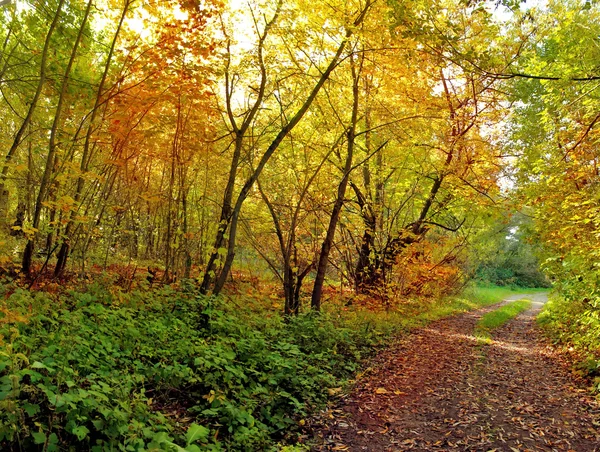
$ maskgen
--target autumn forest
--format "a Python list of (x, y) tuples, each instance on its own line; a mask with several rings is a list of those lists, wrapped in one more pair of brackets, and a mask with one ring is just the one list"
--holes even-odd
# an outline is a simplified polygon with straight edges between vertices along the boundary
[[(494, 371), (493, 346), (503, 334), (502, 324), (529, 321), (593, 393), (600, 393), (600, 149), (600, 5), (594, 0), (554, 0), (523, 3), (517, 0), (247, 0), (3, 0), (0, 11), (0, 450), (359, 450), (360, 439), (336, 431), (362, 422), (346, 404), (367, 395), (402, 398), (409, 390), (389, 389), (392, 370), (356, 380), (370, 362), (415, 353), (414, 369), (428, 361), (422, 349), (390, 353), (390, 343), (419, 334), (426, 325), (472, 337)], [(459, 450), (480, 450), (463, 438), (439, 441), (430, 434), (391, 440), (397, 449), (387, 449), (389, 419), (368, 450)], [(443, 356), (471, 352), (428, 335), (422, 339)], [(481, 312), (480, 324), (467, 326), (465, 311)], [(488, 435), (476, 446), (492, 450), (500, 439)], [(523, 450), (520, 437), (508, 435), (512, 450)], [(414, 377), (415, 395), (427, 384)], [(546, 370), (513, 370), (514, 374), (541, 373)], [(583, 441), (575, 450), (589, 450)]]

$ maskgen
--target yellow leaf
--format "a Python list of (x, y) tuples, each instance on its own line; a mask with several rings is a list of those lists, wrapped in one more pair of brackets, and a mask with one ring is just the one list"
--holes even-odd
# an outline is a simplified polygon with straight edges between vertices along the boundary
[(210, 403), (212, 403), (214, 400), (216, 396), (215, 391), (213, 390), (211, 390), (210, 393), (202, 397), (204, 398)]

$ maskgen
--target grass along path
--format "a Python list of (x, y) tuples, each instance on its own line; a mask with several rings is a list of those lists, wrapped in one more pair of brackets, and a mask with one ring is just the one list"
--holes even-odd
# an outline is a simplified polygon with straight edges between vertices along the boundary
[(532, 304), (531, 300), (525, 299), (521, 299), (502, 306), (495, 310), (487, 313), (481, 317), (475, 328), (475, 336), (483, 341), (487, 343), (491, 343), (491, 334), (492, 330), (497, 329), (524, 311), (530, 308)]
[(379, 335), (386, 340), (392, 335), (407, 334), (416, 328), (422, 328), (434, 321), (451, 316), (495, 305), (504, 300), (514, 300), (522, 298), (526, 293), (528, 298), (544, 297), (544, 289), (526, 289), (516, 290), (510, 287), (472, 285), (458, 295), (450, 296), (435, 300), (419, 300), (415, 302), (403, 304), (387, 311), (381, 311), (365, 309), (359, 306), (354, 308), (348, 308), (335, 303), (331, 303), (324, 306), (324, 310), (334, 317), (338, 316), (340, 311), (344, 311), (343, 318), (346, 323), (353, 326), (357, 329), (368, 329)]
[[(353, 390), (323, 417), (331, 416), (331, 420), (316, 432), (318, 444), (314, 450), (379, 451), (453, 451), (579, 451), (592, 452), (600, 450), (600, 406), (588, 394), (583, 382), (574, 380), (555, 353), (541, 338), (534, 320), (545, 295), (534, 294), (532, 307), (493, 331), (494, 342), (483, 346), (473, 334), (483, 315), (494, 311), (494, 306), (433, 322), (426, 328), (418, 329), (378, 355), (370, 367), (357, 381)], [(481, 360), (483, 347), (486, 359)]]

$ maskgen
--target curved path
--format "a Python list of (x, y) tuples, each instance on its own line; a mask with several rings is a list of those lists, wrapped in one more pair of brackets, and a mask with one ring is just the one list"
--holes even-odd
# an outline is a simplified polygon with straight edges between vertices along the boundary
[(510, 299), (528, 298), (533, 300), (532, 307), (504, 326), (492, 332), (493, 342), (487, 346), (480, 343), (471, 335), (479, 318), (485, 313), (495, 309), (498, 305), (435, 322), (409, 335), (377, 356), (369, 370), (359, 378), (352, 392), (330, 413), (328, 425), (321, 427), (317, 434), (319, 444), (313, 450), (382, 451), (574, 451), (589, 452), (600, 451), (600, 406), (589, 396), (584, 383), (574, 379), (560, 359), (542, 340), (533, 320), (546, 299), (545, 293), (514, 297)]

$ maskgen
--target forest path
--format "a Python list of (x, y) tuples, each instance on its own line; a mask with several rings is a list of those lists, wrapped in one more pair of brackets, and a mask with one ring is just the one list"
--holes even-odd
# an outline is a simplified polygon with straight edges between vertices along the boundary
[(437, 321), (412, 333), (378, 355), (368, 370), (358, 378), (355, 388), (331, 411), (332, 417), (319, 432), (319, 444), (313, 450), (382, 451), (568, 451), (587, 452), (600, 451), (600, 405), (589, 396), (584, 383), (575, 379), (558, 356), (543, 340), (535, 324), (535, 317), (546, 299), (545, 294), (512, 296), (510, 300), (525, 298), (532, 299), (532, 307), (492, 333), (493, 343), (486, 345), (473, 336), (474, 327), (483, 314), (498, 308), (499, 304), (484, 309)]

